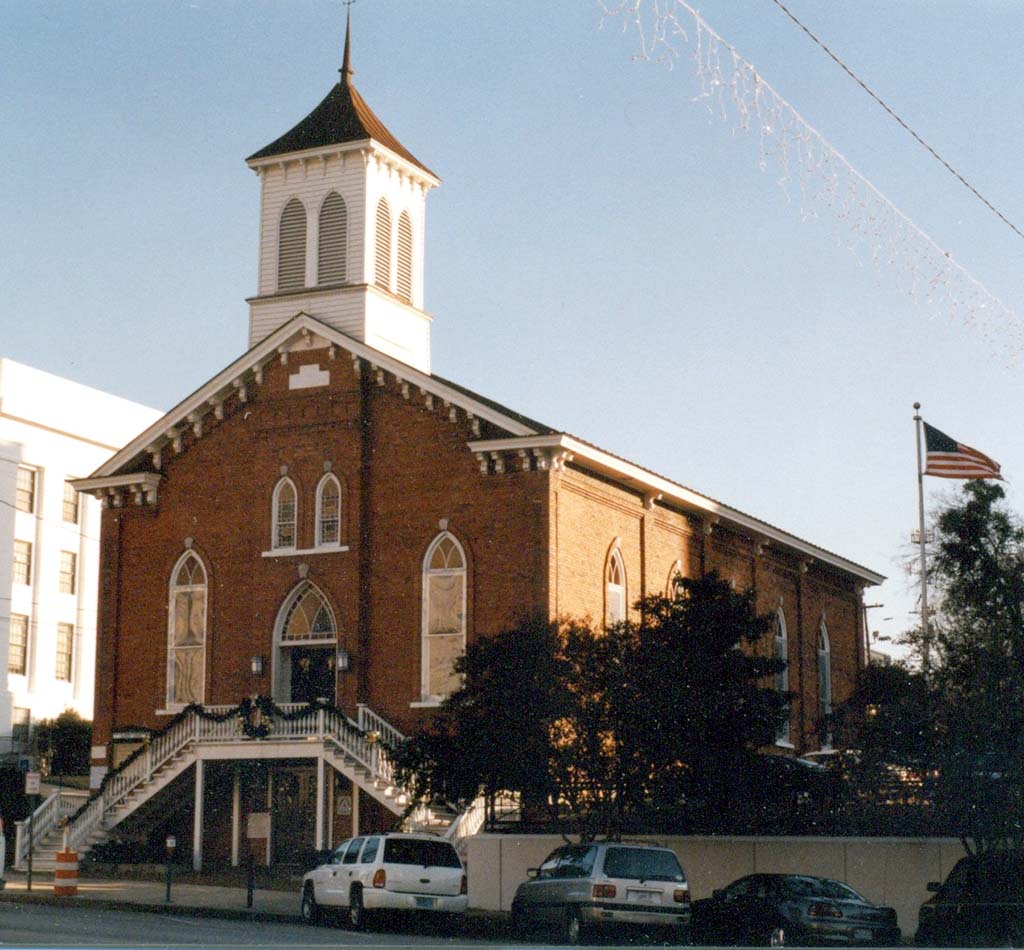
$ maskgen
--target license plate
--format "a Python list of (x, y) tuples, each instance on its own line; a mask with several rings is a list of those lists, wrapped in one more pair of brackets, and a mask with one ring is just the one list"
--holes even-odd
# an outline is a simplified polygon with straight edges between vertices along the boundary
[(656, 900), (657, 892), (651, 891), (645, 891), (629, 890), (627, 893), (627, 900), (643, 903), (652, 903)]
[(871, 940), (873, 937), (873, 932), (869, 929), (863, 929), (859, 928), (854, 930), (854, 940)]
[(428, 897), (415, 897), (415, 906), (418, 908), (429, 909), (434, 907), (436, 902), (434, 898)]

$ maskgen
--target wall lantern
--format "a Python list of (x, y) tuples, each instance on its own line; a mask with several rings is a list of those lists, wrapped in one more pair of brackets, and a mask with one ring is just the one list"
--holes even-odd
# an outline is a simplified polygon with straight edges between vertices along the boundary
[(339, 673), (348, 673), (351, 668), (351, 658), (349, 652), (343, 648), (337, 649), (336, 667)]
[(262, 655), (252, 656), (251, 663), (251, 671), (254, 676), (262, 676), (264, 672), (264, 659)]

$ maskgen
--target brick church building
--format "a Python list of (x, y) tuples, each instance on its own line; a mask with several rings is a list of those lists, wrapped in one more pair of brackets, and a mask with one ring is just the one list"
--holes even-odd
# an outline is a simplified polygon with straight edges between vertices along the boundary
[(76, 487), (104, 500), (93, 762), (102, 790), (71, 823), (72, 845), (84, 849), (105, 836), (175, 831), (197, 867), (204, 861), (236, 862), (248, 846), (266, 863), (292, 861), (299, 852), (393, 820), (405, 805), (378, 740), (408, 731), (457, 686), (451, 662), (475, 638), (501, 632), (529, 612), (616, 622), (645, 594), (670, 590), (674, 577), (716, 570), (778, 617), (774, 649), (789, 662), (777, 685), (797, 695), (778, 747), (798, 751), (816, 748), (819, 713), (847, 696), (866, 657), (861, 591), (881, 575), (431, 372), (429, 316), (423, 298), (425, 200), (440, 179), (386, 129), (353, 85), (347, 36), (341, 79), (306, 119), (246, 160), (261, 189), (258, 290), (250, 303), (248, 349)]

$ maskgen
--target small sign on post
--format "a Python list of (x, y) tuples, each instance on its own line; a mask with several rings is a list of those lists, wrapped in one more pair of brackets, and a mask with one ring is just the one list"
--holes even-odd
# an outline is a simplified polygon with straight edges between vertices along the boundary
[(29, 771), (25, 773), (25, 788), (24, 790), (26, 795), (36, 795), (40, 794), (40, 773), (37, 771)]

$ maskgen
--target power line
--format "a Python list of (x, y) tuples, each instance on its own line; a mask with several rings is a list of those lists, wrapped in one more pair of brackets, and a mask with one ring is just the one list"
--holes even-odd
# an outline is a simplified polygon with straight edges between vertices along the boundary
[(780, 0), (770, 0), (776, 5), (802, 30), (902, 127), (988, 208), (1020, 237), (1024, 238), (1024, 233), (988, 200), (954, 168), (899, 115), (858, 76), (817, 36), (792, 13)]

